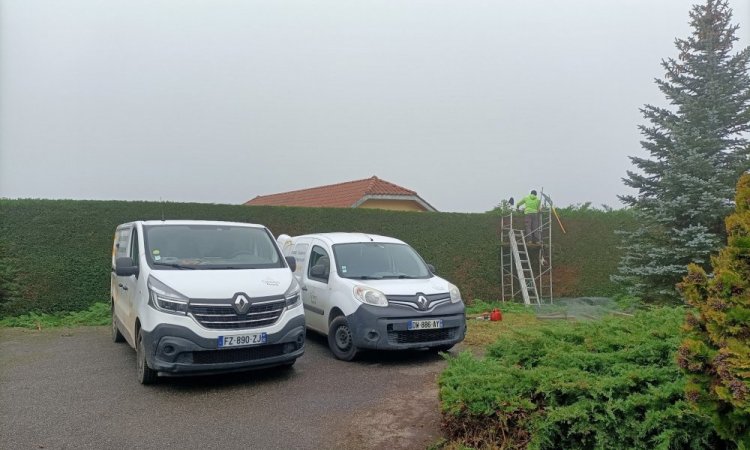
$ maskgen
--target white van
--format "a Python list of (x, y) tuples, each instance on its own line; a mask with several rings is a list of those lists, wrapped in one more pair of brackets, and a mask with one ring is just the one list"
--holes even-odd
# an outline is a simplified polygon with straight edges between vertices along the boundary
[(144, 385), (156, 381), (157, 375), (182, 375), (227, 372), (280, 365), (290, 367), (304, 353), (305, 325), (299, 285), (292, 273), (295, 269), (295, 259), (285, 259), (268, 229), (260, 225), (230, 222), (169, 220), (165, 221), (138, 221), (118, 226), (114, 237), (111, 282), (112, 332), (114, 342), (127, 341), (137, 352), (137, 377)]
[(434, 274), (434, 268), (425, 263), (418, 253), (405, 243), (394, 238), (358, 233), (324, 233), (292, 237), (281, 235), (278, 240), (284, 254), (296, 260), (295, 275), (300, 283), (307, 327), (328, 337), (328, 345), (336, 358), (347, 361), (354, 358), (359, 349), (393, 350), (425, 347), (444, 351), (463, 340), (466, 328), (465, 307), (457, 287)]

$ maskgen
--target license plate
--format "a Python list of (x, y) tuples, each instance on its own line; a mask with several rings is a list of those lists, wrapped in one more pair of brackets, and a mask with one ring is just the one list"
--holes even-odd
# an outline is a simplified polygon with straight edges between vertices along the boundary
[(218, 348), (222, 348), (255, 345), (265, 344), (267, 341), (267, 333), (258, 333), (256, 334), (248, 334), (224, 336), (219, 336), (218, 341)]
[(443, 320), (413, 320), (408, 322), (408, 330), (438, 329), (443, 328)]

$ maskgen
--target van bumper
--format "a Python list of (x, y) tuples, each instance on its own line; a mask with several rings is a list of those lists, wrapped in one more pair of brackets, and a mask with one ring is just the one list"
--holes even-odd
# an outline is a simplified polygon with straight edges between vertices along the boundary
[[(268, 333), (266, 344), (255, 346), (218, 349), (218, 339), (205, 338), (198, 335), (188, 328), (171, 324), (159, 324), (151, 331), (142, 331), (148, 366), (163, 376), (174, 376), (212, 374), (265, 368), (292, 363), (304, 353), (305, 329), (304, 315), (299, 315), (291, 319), (278, 333)], [(226, 330), (226, 335), (250, 333), (256, 330)]]
[[(410, 310), (397, 306), (379, 307), (368, 305), (361, 305), (353, 314), (346, 316), (356, 347), (363, 349), (392, 350), (438, 347), (448, 347), (456, 344), (464, 340), (466, 329), (465, 308), (462, 302), (440, 307), (428, 314), (421, 314), (414, 310)], [(429, 320), (443, 320), (443, 328), (436, 329), (412, 331), (408, 330), (408, 323), (412, 320)]]

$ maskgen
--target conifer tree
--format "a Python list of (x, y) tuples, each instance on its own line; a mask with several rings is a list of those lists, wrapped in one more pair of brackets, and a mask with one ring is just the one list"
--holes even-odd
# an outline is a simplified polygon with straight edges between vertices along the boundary
[(648, 124), (639, 127), (644, 139), (640, 144), (649, 154), (649, 158), (631, 157), (631, 161), (639, 171), (628, 171), (623, 183), (637, 190), (637, 194), (620, 196), (621, 201), (634, 209), (639, 225), (635, 231), (624, 233), (624, 252), (618, 272), (612, 279), (624, 285), (630, 293), (651, 300), (677, 297), (674, 286), (686, 272), (688, 263), (696, 263), (705, 267), (711, 254), (725, 242), (721, 219), (730, 212), (736, 179), (749, 167), (750, 146), (747, 137), (750, 126), (750, 47), (733, 54), (738, 25), (732, 23), (732, 12), (725, 0), (709, 0), (704, 4), (693, 6), (690, 14), (692, 33), (688, 38), (675, 41), (680, 56), (661, 61), (666, 75), (656, 83), (668, 102), (668, 107), (645, 105), (641, 110)]
[(720, 436), (733, 441), (741, 448), (750, 448), (750, 174), (744, 174), (737, 185), (736, 212), (725, 220), (729, 244), (712, 260), (713, 276), (709, 277), (701, 267), (693, 264), (679, 287), (689, 305), (693, 307), (688, 313), (684, 328), (686, 336), (679, 350), (677, 358), (678, 365), (688, 374), (686, 397), (714, 419), (714, 423)]

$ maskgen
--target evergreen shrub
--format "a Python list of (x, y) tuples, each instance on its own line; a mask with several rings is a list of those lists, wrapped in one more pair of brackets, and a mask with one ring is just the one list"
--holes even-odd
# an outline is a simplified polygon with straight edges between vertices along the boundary
[(711, 416), (720, 434), (737, 443), (739, 447), (750, 448), (750, 174), (744, 174), (737, 183), (736, 211), (725, 220), (728, 237), (728, 245), (712, 258), (713, 275), (709, 276), (700, 266), (690, 265), (688, 274), (678, 287), (691, 307), (684, 327), (685, 337), (679, 352), (678, 362), (688, 375), (689, 383), (686, 389), (687, 397), (700, 409)]
[(707, 415), (693, 408), (684, 398), (685, 378), (675, 363), (675, 354), (680, 341), (679, 330), (684, 313), (683, 308), (661, 308), (637, 313), (634, 317), (608, 317), (596, 322), (553, 322), (505, 335), (489, 348), (484, 358), (478, 358), (466, 352), (449, 359), (448, 366), (439, 379), (443, 426), (452, 440), (478, 448), (529, 448), (534, 449), (719, 448), (726, 444), (715, 433)]

